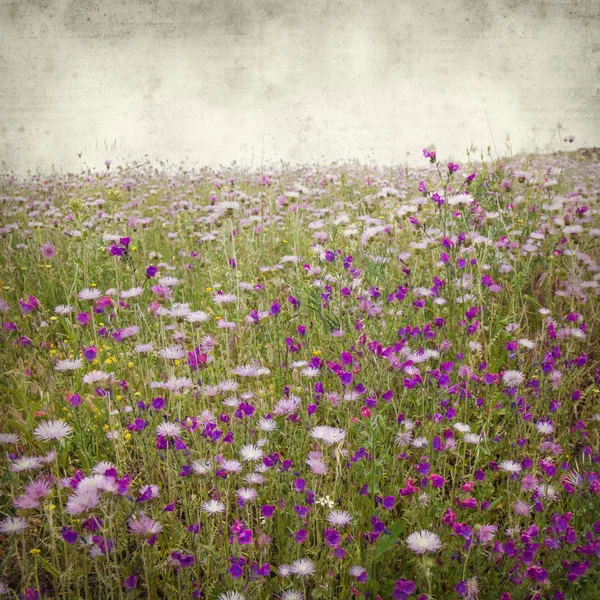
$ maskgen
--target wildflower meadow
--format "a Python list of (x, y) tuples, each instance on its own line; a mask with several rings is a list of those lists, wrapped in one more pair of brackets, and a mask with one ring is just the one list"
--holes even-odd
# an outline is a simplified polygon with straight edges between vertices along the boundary
[(279, 600), (367, 598), (373, 600), (592, 600), (600, 598), (600, 252), (600, 163), (579, 154), (525, 155), (502, 159), (471, 155), (461, 164), (445, 161), (432, 148), (423, 150), (421, 166), (368, 167), (355, 163), (245, 171), (235, 167), (193, 170), (169, 165), (107, 165), (97, 172), (0, 178), (1, 444), (0, 523), (0, 594), (8, 599), (128, 599)]

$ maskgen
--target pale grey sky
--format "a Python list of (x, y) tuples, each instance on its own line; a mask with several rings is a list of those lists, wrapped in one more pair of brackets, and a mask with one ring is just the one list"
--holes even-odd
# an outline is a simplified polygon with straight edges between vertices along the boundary
[(600, 7), (599, 0), (455, 0), (425, 2), (409, 0), (288, 1), (264, 0), (167, 1), (119, 0), (0, 0), (0, 170), (101, 168), (107, 158), (116, 163), (141, 159), (185, 160), (188, 165), (237, 163), (258, 168), (263, 161), (316, 162), (355, 158), (387, 164), (420, 161), (420, 148), (434, 142), (441, 156), (461, 159), (468, 145), (482, 147), (495, 144), (499, 154), (505, 154), (505, 136), (509, 135), (515, 152), (558, 147), (557, 124), (576, 137), (575, 146), (600, 146)]

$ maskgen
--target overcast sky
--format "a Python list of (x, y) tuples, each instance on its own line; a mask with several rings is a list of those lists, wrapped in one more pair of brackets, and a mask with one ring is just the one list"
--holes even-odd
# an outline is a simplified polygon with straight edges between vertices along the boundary
[(499, 155), (505, 154), (508, 135), (514, 152), (558, 148), (557, 124), (576, 137), (575, 146), (600, 146), (600, 8), (599, 0), (351, 0), (336, 2), (320, 0), (170, 0), (166, 1), (0, 0), (0, 158), (2, 171), (101, 168), (107, 158), (116, 163), (151, 158), (196, 165), (237, 163), (257, 168), (268, 162), (312, 163), (354, 158), (389, 165), (419, 160), (420, 148), (434, 143), (441, 157), (460, 159), (471, 144), (479, 148), (491, 145)]

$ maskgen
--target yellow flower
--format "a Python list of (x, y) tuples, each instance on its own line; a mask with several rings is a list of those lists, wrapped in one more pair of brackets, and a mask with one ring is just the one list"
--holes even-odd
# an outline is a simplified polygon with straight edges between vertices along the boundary
[(131, 361), (128, 362), (128, 367), (131, 368), (135, 367), (134, 366), (134, 363)]
[(97, 365), (99, 364), (99, 361), (96, 357), (92, 362), (92, 364)]
[(116, 398), (118, 401), (122, 400), (122, 394), (121, 396), (120, 394), (116, 396)]
[(181, 364), (181, 360), (177, 359), (174, 362), (175, 366), (179, 366), (177, 365)]
[(131, 251), (135, 251), (137, 250), (137, 246), (131, 246)]
[(314, 350), (312, 353), (314, 354), (312, 355), (318, 356), (322, 353), (318, 350)]
[(57, 317), (55, 316), (53, 316), (49, 319), (52, 321), (56, 321), (57, 319)]
[(105, 362), (106, 365), (110, 365), (113, 364), (113, 361), (110, 357), (106, 359)]
[(92, 286), (90, 287), (97, 287), (97, 285), (98, 284), (94, 283), (89, 284)]
[(37, 548), (34, 548), (30, 550), (30, 554), (35, 556), (41, 554), (41, 550)]
[(103, 427), (103, 428), (105, 431), (109, 431), (110, 428), (108, 424), (105, 424)]
[(127, 432), (124, 437), (127, 442), (131, 437), (131, 433), (129, 432)]
[(205, 287), (205, 291), (209, 292), (213, 289), (211, 287), (207, 287), (206, 289)]

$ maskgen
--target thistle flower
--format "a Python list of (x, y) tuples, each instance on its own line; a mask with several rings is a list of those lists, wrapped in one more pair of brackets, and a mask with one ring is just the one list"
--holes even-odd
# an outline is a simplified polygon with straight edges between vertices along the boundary
[(261, 460), (264, 456), (264, 452), (256, 445), (247, 445), (240, 448), (240, 453), (244, 461), (248, 462)]
[(40, 248), (40, 252), (45, 259), (48, 260), (52, 258), (56, 255), (56, 251), (54, 247), (51, 242), (45, 242)]
[(81, 290), (78, 294), (78, 299), (85, 301), (92, 301), (97, 299), (101, 297), (102, 293), (98, 289), (92, 288)]
[(441, 547), (441, 542), (439, 537), (433, 532), (427, 530), (423, 530), (419, 532), (415, 532), (408, 536), (406, 541), (408, 548), (417, 554), (424, 554), (427, 552), (437, 552)]
[(226, 507), (224, 503), (216, 500), (210, 500), (202, 503), (201, 508), (202, 512), (209, 514), (215, 514), (224, 512)]
[(310, 433), (312, 438), (321, 440), (329, 446), (341, 442), (345, 438), (346, 434), (344, 430), (327, 426), (317, 426), (312, 429)]
[(316, 572), (316, 568), (313, 562), (309, 559), (301, 559), (294, 561), (290, 567), (290, 573), (295, 575), (301, 578), (308, 577), (312, 575)]
[(56, 371), (61, 372), (73, 371), (82, 368), (83, 364), (82, 359), (66, 359), (57, 361), (55, 368)]
[(169, 346), (159, 351), (159, 356), (165, 359), (170, 360), (179, 360), (187, 355), (187, 351), (180, 346)]
[(509, 370), (504, 372), (502, 376), (502, 380), (504, 384), (510, 387), (515, 387), (523, 383), (525, 379), (524, 375), (519, 371), (513, 370)]
[(346, 511), (337, 510), (333, 510), (329, 512), (327, 517), (327, 521), (332, 524), (336, 526), (344, 526), (351, 523), (353, 519), (351, 515)]
[(511, 460), (504, 460), (499, 464), (499, 468), (504, 471), (510, 473), (518, 473), (522, 471), (522, 466), (518, 462)]
[(73, 431), (72, 427), (63, 421), (59, 420), (55, 420), (51, 421), (45, 421), (34, 429), (34, 437), (39, 440), (45, 441), (56, 440), (60, 440), (69, 435)]
[(219, 596), (218, 600), (245, 600), (245, 596), (240, 593), (236, 591), (229, 591), (224, 593)]
[(138, 516), (134, 516), (129, 520), (128, 525), (131, 532), (137, 535), (144, 536), (151, 536), (160, 533), (163, 529), (161, 523), (152, 519), (143, 512), (141, 512)]
[(8, 535), (19, 535), (23, 533), (27, 527), (27, 523), (26, 520), (20, 517), (9, 517), (0, 521), (0, 533)]
[(0, 444), (14, 444), (18, 443), (20, 439), (18, 435), (13, 433), (0, 433)]
[(175, 423), (166, 422), (161, 424), (157, 426), (156, 431), (157, 435), (166, 438), (177, 438), (181, 433), (181, 426)]

